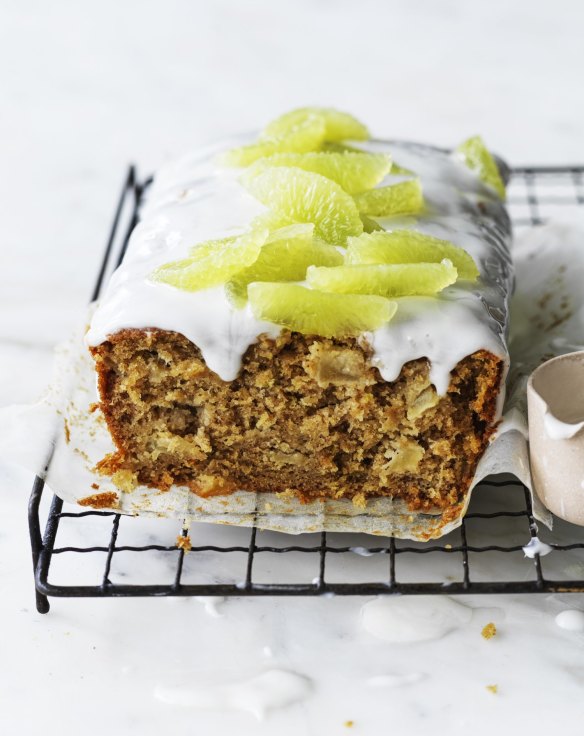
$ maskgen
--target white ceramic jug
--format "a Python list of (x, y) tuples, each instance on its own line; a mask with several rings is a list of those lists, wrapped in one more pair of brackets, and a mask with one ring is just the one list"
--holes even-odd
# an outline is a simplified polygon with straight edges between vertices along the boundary
[(536, 492), (547, 508), (559, 517), (576, 524), (584, 525), (584, 351), (556, 357), (539, 366), (531, 375), (527, 388), (531, 471)]

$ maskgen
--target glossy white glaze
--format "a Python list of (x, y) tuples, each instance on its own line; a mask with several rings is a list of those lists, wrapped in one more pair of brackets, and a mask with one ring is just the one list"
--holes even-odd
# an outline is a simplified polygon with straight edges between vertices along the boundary
[(523, 546), (523, 551), (526, 557), (533, 559), (537, 554), (541, 557), (546, 555), (553, 551), (553, 547), (546, 543), (542, 541), (537, 537), (533, 537), (527, 545)]
[(544, 415), (544, 427), (547, 437), (554, 440), (561, 440), (570, 439), (580, 432), (584, 427), (584, 421), (582, 421), (580, 416), (574, 417), (574, 420), (569, 422), (563, 421), (554, 416), (548, 408)]
[[(97, 345), (122, 328), (158, 328), (180, 332), (199, 347), (209, 368), (226, 381), (235, 379), (244, 353), (262, 332), (274, 337), (281, 331), (278, 326), (256, 320), (248, 306), (238, 311), (230, 305), (221, 286), (197, 292), (187, 292), (149, 280), (149, 276), (159, 264), (185, 257), (191, 247), (204, 240), (242, 231), (265, 208), (251, 197), (238, 182), (240, 171), (222, 168), (217, 164), (217, 152), (249, 137), (228, 142), (185, 157), (164, 167), (156, 176), (131, 239), (123, 265), (114, 274), (96, 310), (86, 339), (89, 345)], [(421, 218), (383, 219), (384, 228), (411, 227), (450, 240), (470, 251), (479, 265), (481, 277), (479, 284), (460, 283), (437, 298), (400, 298), (397, 317), (381, 329), (364, 335), (374, 349), (373, 361), (386, 381), (395, 380), (405, 362), (426, 356), (431, 362), (431, 379), (440, 395), (446, 392), (451, 371), (461, 359), (482, 347), (506, 359), (505, 339), (507, 304), (511, 275), (505, 212), (495, 197), (485, 189), (471, 172), (447, 155), (429, 147), (373, 141), (366, 146), (371, 150), (391, 152), (399, 163), (415, 171), (422, 180), (428, 210)], [(385, 183), (399, 179), (390, 175)]]
[(417, 683), (424, 679), (425, 675), (423, 673), (415, 672), (404, 674), (389, 674), (372, 677), (367, 680), (367, 686), (372, 688), (387, 689), (391, 689), (398, 688)]
[(367, 632), (384, 641), (394, 643), (402, 643), (428, 641), (441, 638), (450, 632), (469, 623), (472, 618), (472, 609), (446, 596), (406, 596), (402, 597), (381, 597), (364, 605), (361, 612), (361, 624)]
[(309, 679), (295, 673), (278, 669), (272, 669), (245, 680), (233, 682), (221, 682), (214, 684), (205, 683), (168, 685), (159, 683), (154, 690), (155, 698), (169, 705), (187, 707), (194, 709), (235, 710), (246, 711), (252, 714), (259, 720), (263, 720), (268, 712), (276, 708), (281, 708), (304, 699), (310, 694), (312, 687)]
[(569, 609), (563, 611), (556, 615), (555, 620), (556, 624), (561, 628), (566, 630), (580, 633), (584, 632), (584, 611), (573, 609)]

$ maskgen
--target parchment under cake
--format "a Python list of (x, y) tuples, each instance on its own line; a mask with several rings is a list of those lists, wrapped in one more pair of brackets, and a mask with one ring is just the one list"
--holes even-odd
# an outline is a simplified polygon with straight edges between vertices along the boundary
[[(96, 363), (101, 408), (117, 450), (99, 463), (102, 472), (111, 476), (121, 492), (142, 484), (162, 491), (181, 484), (201, 497), (226, 496), (238, 490), (275, 494), (308, 502), (318, 499), (349, 499), (360, 509), (376, 498), (400, 499), (411, 511), (440, 512), (445, 520), (460, 513), (477, 465), (500, 418), (508, 360), (505, 338), (512, 271), (509, 249), (512, 230), (502, 199), (461, 156), (424, 145), (372, 140), (322, 146), (318, 150), (344, 153), (360, 151), (391, 156), (391, 169), (372, 190), (387, 188), (414, 178), (421, 184), (423, 204), (417, 211), (375, 215), (360, 211), (363, 228), (371, 233), (412, 231), (464, 249), (478, 267), (478, 280), (458, 279), (433, 295), (395, 296), (386, 290), (397, 309), (391, 320), (356, 334), (315, 334), (266, 320), (250, 300), (235, 302), (226, 282), (190, 291), (152, 277), (168, 263), (186, 263), (198, 244), (240, 237), (252, 223), (276, 224), (271, 210), (241, 184), (242, 169), (223, 165), (219, 156), (234, 145), (252, 142), (249, 136), (186, 157), (161, 169), (150, 186), (126, 255), (96, 309), (86, 339)], [(330, 243), (350, 267), (349, 254), (366, 240), (358, 231), (343, 242)], [(305, 279), (292, 279), (295, 286), (314, 292), (314, 274), (325, 269), (317, 262)], [(353, 192), (354, 202), (365, 201)]]

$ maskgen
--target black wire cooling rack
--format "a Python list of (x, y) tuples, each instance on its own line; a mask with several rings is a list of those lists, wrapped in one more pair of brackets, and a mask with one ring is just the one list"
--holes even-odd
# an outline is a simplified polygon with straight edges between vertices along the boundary
[[(528, 489), (514, 478), (488, 478), (475, 489), (469, 510), (460, 528), (436, 542), (419, 543), (392, 538), (340, 533), (307, 534), (292, 536), (259, 530), (194, 524), (188, 531), (175, 521), (126, 517), (112, 511), (82, 511), (45, 492), (44, 480), (36, 476), (29, 504), (29, 522), (38, 612), (48, 613), (49, 597), (208, 596), (298, 596), (327, 595), (584, 592), (584, 530), (556, 519), (554, 533), (536, 528)], [(516, 231), (584, 206), (584, 165), (513, 168), (508, 189), (508, 204)], [(137, 222), (140, 200), (149, 180), (139, 181), (134, 167), (129, 167), (91, 300), (98, 298), (105, 280), (123, 259), (131, 231)], [(523, 547), (539, 536), (550, 554), (526, 557)]]

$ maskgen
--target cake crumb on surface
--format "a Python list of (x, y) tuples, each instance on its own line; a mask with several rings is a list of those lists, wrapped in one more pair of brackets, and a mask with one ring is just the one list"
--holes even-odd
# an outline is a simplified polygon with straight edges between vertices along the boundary
[(482, 637), (487, 640), (492, 639), (497, 633), (496, 627), (494, 623), (490, 622), (484, 626), (481, 632)]
[(189, 535), (183, 536), (184, 535), (179, 535), (176, 540), (176, 545), (179, 550), (184, 550), (185, 554), (186, 553), (190, 552), (192, 548), (191, 540)]
[(346, 722), (345, 720), (344, 726), (348, 728), (352, 728), (354, 725), (354, 721), (352, 720), (347, 720)]
[(99, 490), (100, 487), (99, 484), (98, 484), (94, 482), (94, 483), (91, 484), (91, 488), (95, 490)]
[(70, 443), (71, 437), (70, 428), (67, 420), (65, 418), (64, 423), (64, 429), (66, 445)]
[(105, 492), (103, 493), (91, 495), (78, 500), (79, 506), (91, 507), (95, 509), (116, 508), (118, 507), (119, 501), (118, 495), (114, 492)]
[(498, 685), (496, 684), (486, 685), (486, 689), (493, 694), (497, 694), (498, 692)]

